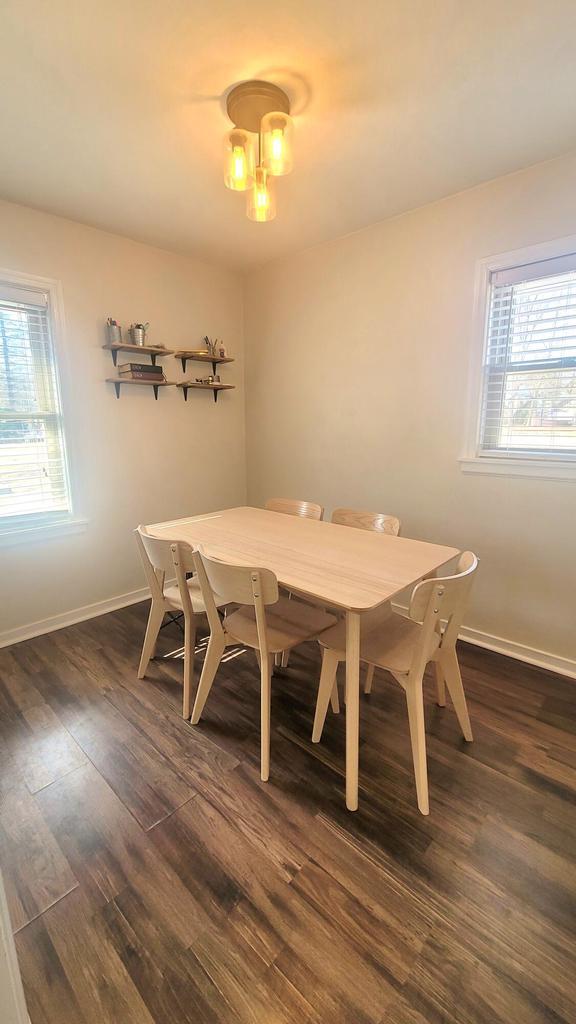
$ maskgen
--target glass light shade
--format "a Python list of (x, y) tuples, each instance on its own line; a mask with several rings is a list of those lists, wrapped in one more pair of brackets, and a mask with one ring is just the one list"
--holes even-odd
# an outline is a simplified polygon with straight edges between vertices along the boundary
[(247, 198), (247, 216), (252, 220), (258, 222), (265, 222), (273, 220), (276, 215), (276, 207), (275, 194), (267, 172), (263, 167), (257, 167), (255, 173), (255, 180)]
[(235, 128), (226, 135), (224, 141), (224, 180), (227, 188), (237, 191), (245, 191), (253, 185), (255, 161), (254, 156), (254, 139), (249, 132)]
[(273, 176), (285, 175), (291, 172), (293, 168), (293, 122), (288, 114), (281, 112), (271, 112), (264, 116), (261, 123), (262, 166)]

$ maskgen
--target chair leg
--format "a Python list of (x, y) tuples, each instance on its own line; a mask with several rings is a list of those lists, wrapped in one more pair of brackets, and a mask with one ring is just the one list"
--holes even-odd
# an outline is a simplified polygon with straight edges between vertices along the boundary
[(280, 663), (280, 667), (284, 669), (288, 667), (288, 663), (290, 654), (289, 650), (282, 652), (281, 657)]
[(194, 726), (198, 723), (211, 688), (223, 654), (225, 649), (225, 643), (221, 637), (212, 637), (211, 635), (208, 645), (197, 691), (191, 718), (191, 722)]
[(406, 688), (406, 695), (414, 770), (417, 794), (417, 800), (419, 809), (423, 815), (429, 814), (429, 806), (424, 715), (422, 684), (422, 679), (408, 682)]
[(189, 720), (191, 711), (191, 694), (194, 672), (194, 665), (196, 634), (195, 625), (185, 621), (184, 648), (184, 667), (183, 690), (183, 709), (182, 714), (184, 719)]
[(465, 739), (471, 743), (473, 736), (457, 656), (455, 649), (448, 650), (442, 660), (442, 666), (449, 694), (453, 704), (459, 724)]
[(371, 694), (375, 665), (368, 665), (367, 668), (364, 686), (364, 694)]
[(149, 662), (154, 654), (158, 635), (161, 627), (165, 612), (163, 606), (157, 602), (152, 601), (144, 640), (138, 672), (138, 679), (144, 678)]
[(270, 721), (271, 699), (271, 681), (273, 669), (273, 656), (269, 656), (265, 659), (261, 657), (261, 776), (261, 780), (265, 782), (269, 780), (270, 762)]
[(339, 705), (339, 701), (338, 686), (336, 679), (330, 696), (330, 702), (332, 711), (334, 714), (338, 714), (340, 709)]
[(437, 698), (436, 702), (439, 707), (446, 707), (445, 681), (443, 669), (439, 661), (435, 661), (435, 667), (436, 689)]
[(336, 682), (337, 667), (340, 659), (335, 651), (328, 649), (323, 649), (323, 655), (322, 664), (312, 736), (312, 741), (316, 743), (320, 740), (328, 707)]

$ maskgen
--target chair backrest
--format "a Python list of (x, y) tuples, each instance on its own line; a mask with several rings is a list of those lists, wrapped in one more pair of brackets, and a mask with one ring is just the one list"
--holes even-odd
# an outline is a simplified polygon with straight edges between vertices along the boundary
[(145, 526), (139, 525), (134, 532), (145, 573), (153, 598), (160, 600), (163, 598), (163, 589), (166, 572), (172, 570), (171, 546), (170, 540), (163, 540), (152, 537), (147, 532)]
[(178, 544), (171, 547), (180, 587), (182, 589), (182, 579), (185, 575), (177, 560), (189, 565), (191, 555), (201, 588), (207, 615), (212, 633), (224, 633), (219, 617), (214, 599), (215, 595), (221, 604), (231, 603), (254, 606), (260, 649), (263, 658), (268, 657), (265, 606), (278, 602), (279, 594), (277, 578), (271, 570), (227, 563), (206, 556), (200, 547), (194, 551), (187, 545)]
[(456, 574), (449, 576), (423, 580), (416, 585), (412, 593), (409, 610), (410, 617), (426, 625), (430, 618), (434, 618), (434, 625), (442, 617), (448, 621), (442, 637), (442, 646), (453, 646), (456, 642), (469, 593), (478, 564), (478, 560), (474, 552), (466, 551), (460, 555)]
[(236, 603), (244, 605), (254, 605), (257, 597), (261, 598), (264, 605), (277, 603), (279, 595), (277, 578), (271, 570), (224, 562), (207, 556), (200, 547), (198, 551), (208, 580), (212, 591), (223, 603)]
[(268, 500), (265, 505), (266, 510), (317, 520), (322, 520), (324, 511), (322, 506), (313, 502), (296, 500), (283, 498), (274, 498)]
[(394, 516), (380, 513), (344, 508), (337, 508), (332, 513), (331, 522), (342, 525), (370, 531), (383, 533), (396, 536), (400, 533), (400, 520)]

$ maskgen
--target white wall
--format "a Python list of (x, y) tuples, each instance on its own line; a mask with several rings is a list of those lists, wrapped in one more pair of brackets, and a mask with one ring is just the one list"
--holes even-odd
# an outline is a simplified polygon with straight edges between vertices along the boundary
[(272, 494), (318, 500), (328, 507), (347, 505), (398, 514), (406, 535), (473, 549), (481, 558), (481, 569), (466, 624), (474, 630), (562, 658), (576, 659), (576, 542), (575, 537), (576, 483), (528, 478), (463, 475), (457, 459), (463, 450), (475, 267), (478, 259), (576, 232), (576, 160), (573, 156), (528, 169), (267, 266), (249, 275), (246, 296), (248, 484), (250, 503), (259, 504)]
[[(245, 502), (245, 463), (242, 310), (242, 285), (236, 274), (13, 204), (0, 203), (0, 268), (58, 279), (62, 283), (66, 323), (63, 377), (67, 437), (72, 453), (72, 474), (78, 499), (76, 512), (90, 521), (85, 533), (0, 550), (0, 633), (140, 589), (145, 583), (131, 531), (139, 522), (151, 522)], [(164, 389), (156, 403), (151, 389), (124, 389), (118, 401), (104, 378), (114, 374), (111, 358), (102, 348), (106, 316), (114, 316), (124, 325), (138, 320), (151, 322), (150, 338), (171, 347), (195, 347), (205, 333), (223, 339), (237, 361), (222, 371), (238, 390), (222, 395), (215, 405), (211, 393), (189, 393), (187, 404), (177, 389)], [(183, 379), (180, 364), (171, 356), (162, 359), (168, 378)], [(188, 364), (187, 375), (199, 373), (199, 364)]]

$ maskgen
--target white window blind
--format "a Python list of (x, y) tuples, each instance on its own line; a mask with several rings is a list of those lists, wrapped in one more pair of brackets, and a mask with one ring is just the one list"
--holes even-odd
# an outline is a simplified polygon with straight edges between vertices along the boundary
[(479, 447), (479, 455), (576, 458), (576, 254), (491, 272), (490, 293), (483, 381)]
[(57, 370), (51, 332), (49, 294), (42, 291), (7, 283), (0, 283), (0, 531), (47, 522), (57, 521), (71, 512), (71, 506)]

